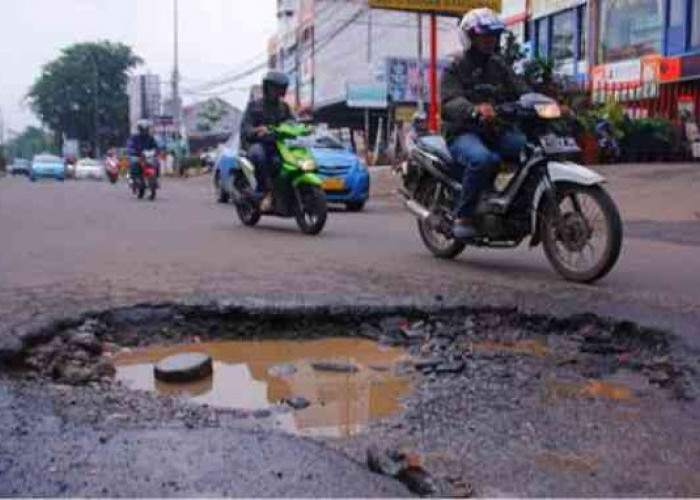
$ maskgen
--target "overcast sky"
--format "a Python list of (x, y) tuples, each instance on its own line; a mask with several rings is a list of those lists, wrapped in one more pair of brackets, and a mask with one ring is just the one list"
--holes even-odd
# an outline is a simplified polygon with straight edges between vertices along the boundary
[[(173, 41), (172, 0), (0, 0), (0, 104), (7, 129), (20, 130), (26, 125), (39, 123), (22, 100), (44, 64), (57, 57), (61, 48), (73, 43), (106, 39), (129, 44), (145, 63), (138, 71), (148, 70), (159, 74), (164, 82), (169, 81), (173, 63)], [(180, 0), (180, 66), (184, 88), (191, 88), (204, 81), (248, 67), (251, 60), (260, 61), (266, 52), (267, 39), (276, 29), (276, 0)], [(245, 105), (247, 93), (234, 91), (222, 97), (239, 106)], [(198, 98), (185, 94), (185, 103)], [(239, 83), (243, 87), (253, 83), (251, 79)], [(169, 91), (169, 86), (164, 88), (164, 97)]]

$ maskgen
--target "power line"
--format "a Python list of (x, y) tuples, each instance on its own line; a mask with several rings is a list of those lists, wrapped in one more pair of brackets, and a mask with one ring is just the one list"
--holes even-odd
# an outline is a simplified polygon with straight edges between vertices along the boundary
[[(263, 61), (257, 62), (252, 71), (253, 73), (262, 69), (267, 66), (267, 51), (263, 51), (235, 66), (237, 69), (232, 72), (226, 73), (216, 78), (208, 80), (195, 88), (196, 92), (204, 92), (222, 85), (225, 85), (249, 76), (248, 72), (244, 70), (242, 71), (238, 69), (263, 58)], [(330, 3), (318, 11), (313, 23), (326, 22), (334, 17), (338, 12), (335, 5)]]

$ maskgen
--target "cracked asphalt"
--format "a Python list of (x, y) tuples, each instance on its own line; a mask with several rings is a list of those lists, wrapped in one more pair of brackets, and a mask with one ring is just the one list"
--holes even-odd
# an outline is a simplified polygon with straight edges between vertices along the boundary
[[(700, 349), (700, 263), (698, 248), (700, 244), (700, 165), (618, 165), (599, 169), (610, 179), (609, 189), (622, 211), (626, 232), (622, 258), (611, 274), (597, 285), (583, 286), (564, 282), (551, 270), (541, 250), (522, 248), (514, 251), (468, 250), (455, 262), (436, 261), (422, 246), (412, 218), (394, 197), (378, 196), (362, 214), (346, 213), (341, 209), (330, 214), (328, 226), (319, 238), (302, 236), (292, 220), (264, 219), (257, 229), (241, 227), (232, 206), (215, 204), (209, 179), (165, 180), (157, 202), (136, 201), (123, 184), (115, 186), (97, 182), (32, 183), (20, 178), (0, 178), (0, 339), (23, 335), (53, 319), (143, 302), (178, 301), (191, 297), (232, 297), (259, 302), (290, 301), (317, 303), (392, 303), (438, 297), (453, 304), (514, 306), (524, 311), (562, 315), (591, 312), (668, 330), (679, 336), (691, 353)], [(234, 481), (192, 465), (198, 472), (213, 474), (211, 494), (360, 496), (408, 494), (404, 487), (371, 474), (331, 449), (289, 438), (274, 437), (285, 450), (330, 457), (313, 489), (299, 490), (292, 486), (274, 488), (269, 482), (239, 481), (251, 488), (236, 490)], [(167, 419), (159, 421), (158, 428), (120, 429), (127, 435), (123, 446), (115, 444), (93, 466), (104, 471), (116, 466), (105, 457), (122, 457), (127, 464), (166, 460), (171, 477), (181, 469), (168, 447), (152, 446), (160, 437), (176, 441), (178, 450), (197, 455), (208, 449), (221, 457), (256, 448), (250, 429), (222, 430), (181, 433), (171, 430)], [(79, 464), (93, 447), (87, 436), (99, 436), (95, 425), (56, 415), (56, 396), (47, 396), (30, 383), (28, 388), (6, 380), (0, 382), (0, 424), (11, 429), (20, 427), (39, 436), (74, 436), (79, 444), (68, 460)], [(56, 470), (58, 480), (30, 490), (31, 476), (4, 482), (1, 494), (68, 495), (194, 495), (207, 491), (193, 474), (176, 487), (138, 477), (126, 488), (122, 470), (107, 482), (87, 479), (80, 484), (62, 478), (63, 466), (50, 465), (39, 453), (26, 455), (13, 466), (0, 462), (0, 473), (42, 467)], [(390, 192), (391, 179), (383, 179), (378, 191)], [(254, 467), (253, 462), (238, 461), (236, 468)], [(226, 433), (229, 445), (215, 438)], [(87, 474), (81, 468), (70, 478)], [(16, 420), (23, 413), (26, 421), (19, 425)], [(142, 457), (137, 450), (152, 449)], [(53, 458), (62, 454), (59, 445)]]

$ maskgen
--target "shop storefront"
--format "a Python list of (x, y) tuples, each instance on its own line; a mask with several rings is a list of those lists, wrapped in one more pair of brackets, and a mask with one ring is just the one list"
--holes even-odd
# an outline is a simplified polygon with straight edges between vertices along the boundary
[(625, 103), (636, 116), (662, 116), (673, 119), (678, 118), (682, 109), (696, 116), (700, 110), (700, 3), (696, 0), (597, 0), (598, 23), (597, 30), (598, 42), (594, 51), (596, 64), (591, 71), (594, 98), (599, 102), (611, 98)]
[(555, 62), (555, 70), (558, 74), (568, 76), (580, 81), (586, 79), (588, 72), (587, 56), (588, 24), (587, 6), (585, 1), (577, 0), (533, 0), (531, 10), (531, 18), (527, 35), (534, 56)]

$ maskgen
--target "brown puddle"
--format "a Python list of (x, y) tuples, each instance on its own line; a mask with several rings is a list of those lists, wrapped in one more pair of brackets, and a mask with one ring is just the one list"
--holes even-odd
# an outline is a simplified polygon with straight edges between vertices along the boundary
[[(334, 338), (315, 341), (220, 342), (168, 347), (157, 347), (119, 354), (115, 359), (117, 378), (131, 388), (156, 392), (169, 395), (184, 395), (199, 403), (212, 406), (256, 410), (270, 408), (285, 398), (304, 397), (312, 404), (304, 410), (277, 415), (277, 420), (283, 429), (296, 434), (342, 437), (357, 433), (372, 420), (389, 416), (400, 409), (400, 399), (409, 393), (410, 381), (395, 375), (394, 370), (380, 371), (370, 368), (375, 366), (390, 367), (406, 357), (404, 350), (381, 347), (374, 342), (362, 339)], [(172, 384), (155, 381), (152, 366), (162, 358), (182, 352), (200, 352), (208, 354), (214, 359), (214, 375), (204, 380), (187, 384)], [(311, 362), (330, 361), (355, 364), (360, 370), (355, 373), (338, 373), (313, 370)], [(292, 364), (297, 372), (285, 377), (274, 376), (269, 373), (271, 367), (283, 364)]]
[(622, 385), (598, 380), (592, 380), (584, 383), (563, 381), (554, 379), (548, 379), (546, 385), (547, 398), (576, 398), (576, 397), (609, 399), (620, 401), (632, 401), (636, 399), (631, 389)]
[(544, 357), (549, 355), (550, 351), (547, 345), (547, 339), (544, 335), (531, 340), (524, 340), (507, 343), (503, 342), (484, 341), (471, 344), (471, 349), (475, 352), (497, 352), (517, 354), (528, 355), (540, 357)]

